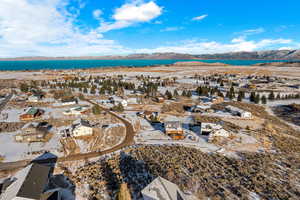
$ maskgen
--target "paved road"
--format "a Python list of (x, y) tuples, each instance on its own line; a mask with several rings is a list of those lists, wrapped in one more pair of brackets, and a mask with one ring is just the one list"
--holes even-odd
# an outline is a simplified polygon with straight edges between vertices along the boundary
[(9, 94), (5, 99), (6, 100), (3, 100), (0, 104), (0, 112), (4, 109), (6, 105), (12, 97), (13, 95), (13, 93)]
[[(117, 114), (104, 107), (101, 105), (94, 103), (93, 101), (87, 100), (90, 103), (94, 105), (98, 105), (104, 110), (118, 119), (123, 122), (126, 128), (126, 134), (125, 138), (122, 143), (119, 144), (115, 146), (110, 149), (102, 151), (85, 153), (81, 153), (77, 154), (69, 155), (65, 157), (60, 157), (56, 159), (54, 158), (49, 158), (37, 161), (35, 162), (42, 163), (53, 163), (57, 162), (70, 161), (83, 160), (96, 157), (115, 152), (116, 151), (120, 150), (133, 144), (135, 132), (133, 125), (128, 121)], [(7, 170), (12, 170), (24, 167), (33, 161), (28, 159), (29, 160), (24, 160), (13, 162), (0, 163), (0, 171)]]

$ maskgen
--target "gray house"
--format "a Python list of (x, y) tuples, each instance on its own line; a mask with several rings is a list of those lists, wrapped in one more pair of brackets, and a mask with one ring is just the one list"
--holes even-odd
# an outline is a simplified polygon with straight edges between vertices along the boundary
[(50, 173), (50, 167), (38, 164), (31, 164), (19, 171), (18, 171), (14, 177), (7, 181), (2, 189), (2, 193), (0, 196), (0, 200), (39, 200), (43, 199), (43, 194), (47, 186)]
[(144, 188), (141, 192), (144, 200), (186, 200), (185, 196), (182, 191), (181, 191), (177, 185), (161, 177), (158, 177), (152, 181), (149, 185)]

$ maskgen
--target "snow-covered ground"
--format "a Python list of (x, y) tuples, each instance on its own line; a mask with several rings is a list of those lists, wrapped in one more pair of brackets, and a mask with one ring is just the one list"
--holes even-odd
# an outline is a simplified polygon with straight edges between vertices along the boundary
[[(19, 117), (19, 115), (23, 114), (26, 109), (20, 109), (12, 108), (8, 108), (4, 110), (1, 113), (0, 121), (3, 122), (20, 122)], [(5, 117), (3, 116), (7, 116), (7, 118)]]
[[(4, 161), (6, 162), (15, 161), (26, 159), (32, 159), (37, 157), (43, 153), (44, 151), (48, 151), (56, 155), (56, 156), (60, 156), (64, 155), (58, 150), (62, 147), (59, 141), (59, 135), (58, 135), (54, 133), (54, 134), (50, 141), (46, 143), (39, 142), (35, 143), (19, 143), (15, 142), (14, 137), (17, 134), (21, 132), (19, 131), (15, 132), (7, 133), (4, 132), (0, 133), (0, 155), (4, 156), (5, 157)], [(33, 152), (41, 152), (39, 153), (35, 153), (34, 155), (30, 154)]]
[(300, 104), (300, 99), (292, 99), (288, 100), (288, 99), (286, 100), (281, 100), (269, 101), (268, 100), (267, 105), (271, 107), (282, 105), (288, 105), (296, 103), (294, 104)]

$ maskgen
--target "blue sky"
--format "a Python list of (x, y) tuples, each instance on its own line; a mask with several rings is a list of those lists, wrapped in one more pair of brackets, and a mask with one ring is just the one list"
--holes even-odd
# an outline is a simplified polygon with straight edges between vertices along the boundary
[(206, 53), (216, 53), (234, 51), (249, 51), (275, 49), (296, 49), (300, 48), (299, 28), (300, 24), (299, 0), (274, 1), (270, 0), (159, 0), (152, 1), (146, 0), (13, 0), (0, 0), (0, 57), (29, 56), (73, 56), (96, 55), (112, 55), (138, 53), (171, 52), (199, 54)]

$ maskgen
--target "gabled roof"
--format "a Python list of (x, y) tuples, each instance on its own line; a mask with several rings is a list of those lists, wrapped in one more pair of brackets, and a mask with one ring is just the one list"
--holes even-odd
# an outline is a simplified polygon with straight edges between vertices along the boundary
[(185, 200), (185, 197), (181, 190), (179, 189), (177, 185), (161, 177), (158, 177), (155, 179), (147, 186), (142, 190), (142, 195), (145, 196), (149, 197), (153, 199), (160, 200)]
[(15, 176), (15, 181), (8, 187), (7, 188), (1, 196), (0, 200), (11, 200), (15, 198), (16, 197), (21, 197), (29, 199), (38, 200), (39, 200), (48, 182), (48, 178), (50, 170), (50, 167), (34, 163), (29, 165), (23, 169), (18, 172)]
[(38, 111), (38, 109), (33, 107), (31, 107), (26, 113), (26, 114), (33, 115), (37, 113)]
[(89, 121), (81, 119), (77, 119), (79, 120), (74, 121), (73, 125), (73, 129), (74, 128), (79, 126), (92, 127), (90, 123), (89, 122)]

